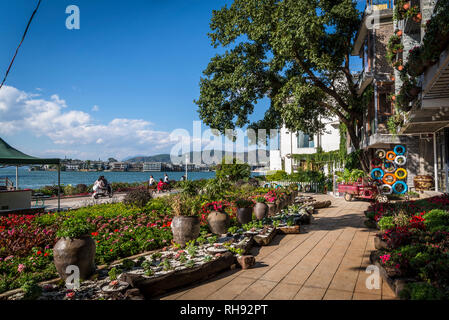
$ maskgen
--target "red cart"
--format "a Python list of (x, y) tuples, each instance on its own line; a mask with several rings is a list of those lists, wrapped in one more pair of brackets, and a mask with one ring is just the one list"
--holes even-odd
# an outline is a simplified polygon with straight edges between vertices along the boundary
[(338, 184), (337, 191), (344, 194), (344, 198), (346, 201), (350, 201), (355, 198), (362, 199), (376, 200), (384, 203), (389, 201), (386, 195), (382, 195), (379, 191), (379, 185), (371, 179), (359, 179), (357, 182), (349, 184)]

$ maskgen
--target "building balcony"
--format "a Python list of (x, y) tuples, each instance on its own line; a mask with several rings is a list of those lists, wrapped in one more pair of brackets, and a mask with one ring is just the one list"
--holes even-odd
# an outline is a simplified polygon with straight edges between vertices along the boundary
[(449, 107), (449, 48), (443, 51), (438, 62), (426, 70), (423, 77), (422, 100), (422, 109), (431, 109), (443, 107)]

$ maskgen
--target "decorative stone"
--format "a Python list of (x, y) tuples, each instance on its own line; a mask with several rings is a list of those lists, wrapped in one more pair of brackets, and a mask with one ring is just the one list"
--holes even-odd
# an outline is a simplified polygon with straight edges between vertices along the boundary
[(272, 240), (276, 234), (277, 230), (276, 228), (272, 228), (268, 233), (264, 234), (259, 234), (254, 236), (253, 238), (256, 243), (260, 246), (264, 246), (269, 244)]
[(296, 225), (292, 226), (285, 226), (277, 228), (280, 234), (299, 234), (300, 232), (300, 227), (299, 225)]
[(325, 201), (319, 201), (312, 203), (312, 205), (314, 208), (315, 209), (320, 209), (329, 207), (331, 205), (331, 201), (329, 200)]
[(130, 300), (143, 300), (145, 299), (143, 295), (141, 294), (139, 289), (135, 288), (134, 289), (130, 289), (126, 291), (125, 295), (125, 299)]
[(243, 269), (248, 269), (252, 267), (255, 263), (256, 261), (254, 256), (250, 255), (246, 255), (242, 256), (238, 256), (237, 258), (237, 261), (242, 268)]

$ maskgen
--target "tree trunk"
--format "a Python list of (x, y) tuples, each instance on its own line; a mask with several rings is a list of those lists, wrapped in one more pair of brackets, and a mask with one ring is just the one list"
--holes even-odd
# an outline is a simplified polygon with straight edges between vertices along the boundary
[(367, 173), (370, 171), (369, 163), (367, 155), (365, 151), (360, 149), (360, 140), (358, 136), (356, 134), (354, 125), (351, 123), (352, 124), (347, 124), (347, 131), (350, 137), (351, 143), (356, 150), (361, 150), (359, 154), (359, 158), (362, 169), (364, 171)]

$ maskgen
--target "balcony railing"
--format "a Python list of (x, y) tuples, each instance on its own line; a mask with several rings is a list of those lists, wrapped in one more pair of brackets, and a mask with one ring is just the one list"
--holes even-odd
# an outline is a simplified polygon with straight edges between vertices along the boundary
[(366, 8), (368, 9), (372, 9), (374, 11), (384, 10), (393, 8), (393, 0), (367, 0), (366, 4)]

